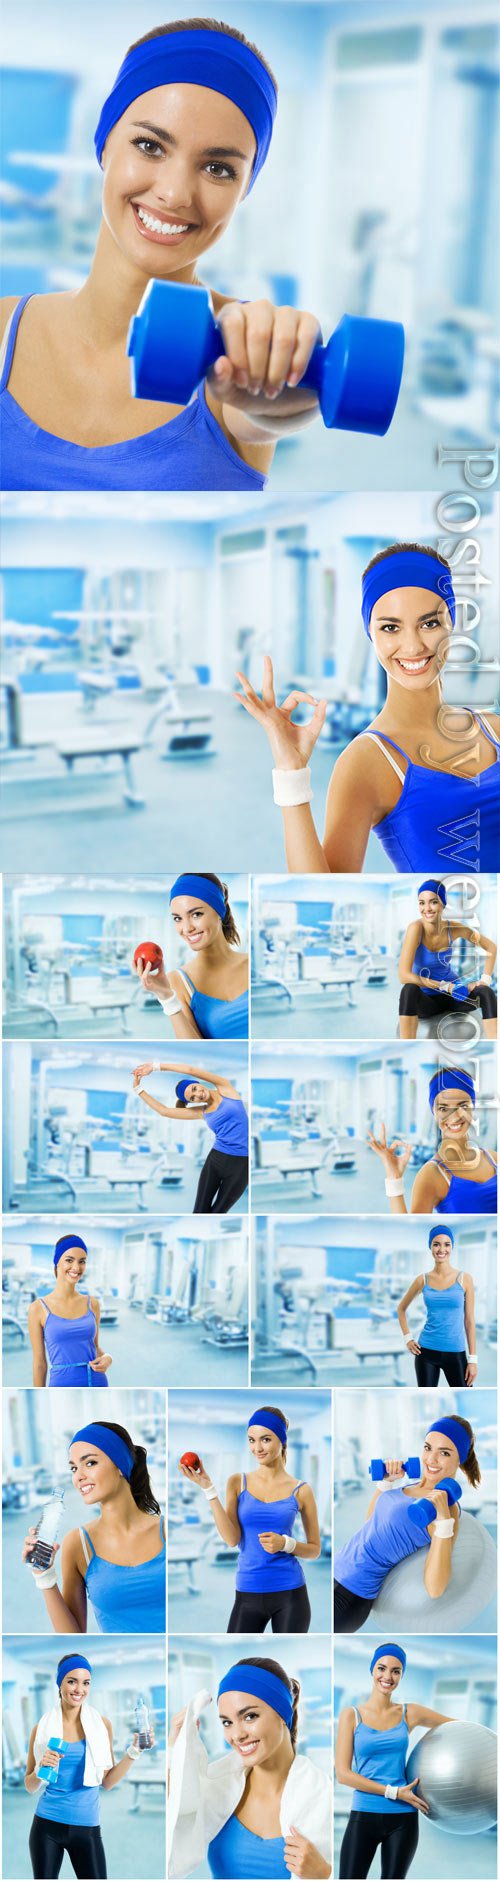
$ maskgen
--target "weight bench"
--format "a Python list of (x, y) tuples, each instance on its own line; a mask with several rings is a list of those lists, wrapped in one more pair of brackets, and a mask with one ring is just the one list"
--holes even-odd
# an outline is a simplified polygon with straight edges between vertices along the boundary
[(110, 727), (105, 730), (88, 723), (84, 730), (73, 729), (64, 737), (56, 741), (56, 750), (69, 772), (80, 759), (105, 759), (115, 757), (121, 758), (124, 774), (124, 801), (130, 808), (143, 808), (145, 799), (135, 791), (132, 760), (143, 747), (143, 740), (137, 735), (133, 736)]

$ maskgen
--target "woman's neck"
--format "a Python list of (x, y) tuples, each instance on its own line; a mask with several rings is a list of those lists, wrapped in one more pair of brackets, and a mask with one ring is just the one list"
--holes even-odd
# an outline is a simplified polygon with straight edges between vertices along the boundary
[(100, 1522), (106, 1529), (109, 1535), (118, 1533), (133, 1532), (140, 1524), (141, 1514), (126, 1480), (122, 1479), (117, 1490), (107, 1496), (100, 1499)]
[[(87, 280), (74, 296), (74, 304), (80, 317), (82, 338), (90, 345), (102, 350), (123, 349), (131, 319), (137, 311), (150, 277), (142, 269), (134, 268), (123, 254), (111, 235), (104, 220), (100, 227), (96, 248)], [(185, 270), (170, 275), (168, 279), (192, 283), (195, 276), (194, 263)]]
[[(395, 1697), (392, 1693), (388, 1694), (382, 1692), (379, 1688), (374, 1686), (369, 1696), (368, 1703), (369, 1708), (380, 1716), (393, 1707)], [(396, 1704), (401, 1702), (396, 1698)]]
[(200, 953), (198, 957), (202, 965), (210, 969), (217, 969), (226, 964), (229, 956), (234, 957), (234, 953), (225, 937), (222, 933), (206, 946)]
[(461, 1164), (477, 1165), (482, 1154), (479, 1146), (470, 1144), (468, 1131), (462, 1138), (451, 1137), (449, 1140), (443, 1130), (440, 1139), (439, 1154), (445, 1162)]
[(76, 1298), (78, 1283), (71, 1281), (65, 1281), (61, 1278), (55, 1282), (52, 1292), (55, 1299), (58, 1304), (67, 1304)]
[(282, 1480), (287, 1475), (282, 1458), (272, 1462), (256, 1464), (251, 1474), (255, 1474), (259, 1480), (263, 1485)]
[(453, 1269), (449, 1259), (434, 1265), (432, 1272), (433, 1276), (438, 1278), (443, 1277), (449, 1279), (454, 1270)]
[(417, 704), (414, 692), (403, 686), (391, 676), (388, 676), (387, 695), (381, 717), (386, 712), (391, 722), (400, 732), (403, 739), (407, 736), (410, 740), (414, 740), (416, 719), (418, 716), (419, 747), (424, 746), (429, 738), (436, 733), (437, 716), (443, 701), (441, 678), (437, 678), (427, 689), (419, 693)]
[(253, 1767), (249, 1775), (248, 1788), (253, 1796), (260, 1794), (281, 1796), (287, 1778), (295, 1757), (290, 1739), (287, 1743), (283, 1742), (273, 1754), (260, 1765)]

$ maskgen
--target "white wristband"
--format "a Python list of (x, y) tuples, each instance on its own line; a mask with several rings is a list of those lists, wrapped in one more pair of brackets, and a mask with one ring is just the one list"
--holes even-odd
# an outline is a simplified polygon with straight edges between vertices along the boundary
[(290, 1554), (294, 1554), (297, 1546), (296, 1539), (292, 1536), (285, 1536), (283, 1539), (283, 1552)]
[(311, 774), (310, 767), (307, 765), (299, 769), (291, 770), (273, 769), (272, 773), (274, 802), (281, 808), (299, 806), (312, 800)]
[(386, 1177), (385, 1182), (385, 1192), (388, 1197), (392, 1197), (399, 1196), (404, 1194), (404, 1185), (402, 1177), (395, 1178), (391, 1177)]
[(411, 1332), (405, 1334), (404, 1337), (405, 1342), (407, 1345), (413, 1340), (413, 1336)]
[(207, 1500), (213, 1500), (218, 1498), (219, 1493), (216, 1487), (211, 1484), (207, 1487), (201, 1485), (200, 1487)]
[(477, 1360), (477, 1354), (473, 1353), (469, 1353), (468, 1358), (468, 1363), (477, 1365), (478, 1361)]
[(134, 1746), (132, 1742), (127, 1747), (124, 1755), (134, 1760), (141, 1755), (141, 1750), (139, 1746)]
[(448, 1539), (454, 1534), (454, 1522), (451, 1517), (446, 1519), (438, 1519), (435, 1524), (434, 1534), (440, 1539)]
[(152, 1072), (156, 1072), (161, 1071), (161, 1061), (152, 1061), (151, 1066)]
[(492, 975), (487, 973), (483, 973), (480, 978), (479, 984), (482, 985), (491, 986), (492, 980)]
[(53, 1587), (57, 1586), (57, 1577), (54, 1564), (52, 1564), (44, 1570), (32, 1569), (32, 1576), (37, 1587), (44, 1591)]
[(176, 993), (172, 992), (168, 998), (164, 1000), (162, 998), (159, 1002), (165, 1014), (170, 1017), (182, 1011), (182, 1005)]
[(386, 1798), (394, 1801), (397, 1800), (398, 1794), (398, 1786), (390, 1783), (386, 1785), (384, 1794)]

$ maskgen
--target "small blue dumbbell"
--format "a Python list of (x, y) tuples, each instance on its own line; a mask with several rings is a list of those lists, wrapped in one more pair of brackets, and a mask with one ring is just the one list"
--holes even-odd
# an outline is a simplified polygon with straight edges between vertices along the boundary
[[(430, 1499), (424, 1497), (409, 1504), (408, 1513), (410, 1520), (419, 1528), (427, 1528), (430, 1522), (436, 1520), (436, 1508)], [(444, 1477), (436, 1487), (446, 1492), (450, 1509), (462, 1497), (462, 1487), (453, 1479)]]
[[(127, 351), (131, 361), (131, 384), (134, 397), (186, 405), (217, 359), (225, 354), (223, 333), (214, 316), (210, 294), (206, 289), (175, 282), (150, 281), (128, 332)], [(400, 323), (345, 314), (326, 345), (316, 345), (301, 384), (317, 394), (325, 427), (384, 436), (393, 418), (401, 383), (404, 355), (404, 329)]]
[[(414, 1480), (418, 1480), (422, 1474), (420, 1457), (416, 1456), (410, 1456), (404, 1463), (403, 1467), (407, 1476)], [(386, 1477), (385, 1461), (381, 1458), (376, 1458), (371, 1460), (369, 1467), (369, 1472), (374, 1482), (381, 1481)]]

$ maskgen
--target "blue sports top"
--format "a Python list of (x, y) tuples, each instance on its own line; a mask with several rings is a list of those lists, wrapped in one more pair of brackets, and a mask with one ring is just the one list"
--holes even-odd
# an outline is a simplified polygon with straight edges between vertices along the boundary
[(462, 1177), (450, 1171), (449, 1167), (438, 1154), (432, 1160), (439, 1169), (450, 1175), (450, 1183), (445, 1197), (434, 1206), (433, 1214), (441, 1215), (467, 1213), (497, 1214), (497, 1171), (490, 1153), (485, 1149), (484, 1154), (492, 1165), (492, 1176), (482, 1182)]
[(234, 1813), (209, 1844), (207, 1853), (211, 1877), (222, 1879), (230, 1879), (234, 1882), (247, 1878), (254, 1882), (290, 1882), (290, 1869), (286, 1866), (284, 1858), (284, 1837), (262, 1838), (242, 1824)]
[(166, 1633), (166, 1551), (163, 1518), (159, 1518), (162, 1547), (152, 1559), (138, 1565), (124, 1566), (109, 1562), (96, 1554), (90, 1536), (85, 1529), (79, 1530), (88, 1564), (85, 1579), (87, 1594), (92, 1605), (99, 1630), (104, 1633)]
[(302, 1484), (298, 1483), (287, 1497), (270, 1502), (255, 1498), (248, 1490), (246, 1476), (243, 1475), (243, 1488), (238, 1498), (237, 1511), (241, 1532), (236, 1580), (236, 1590), (266, 1593), (299, 1587), (304, 1584), (305, 1578), (301, 1562), (291, 1553), (278, 1552), (271, 1555), (266, 1552), (259, 1540), (259, 1533), (266, 1529), (287, 1536), (292, 1536), (298, 1512), (297, 1496)]
[(18, 302), (10, 321), (0, 388), (2, 487), (7, 490), (163, 490), (263, 490), (269, 479), (246, 464), (230, 443), (208, 406), (203, 389), (176, 417), (147, 433), (110, 445), (91, 448), (64, 440), (34, 424), (8, 390), (18, 328), (24, 308), (32, 296), (26, 293)]
[[(471, 715), (495, 750), (497, 760), (475, 779), (466, 779), (459, 775), (415, 764), (398, 744), (385, 734), (368, 730), (363, 736), (369, 737), (385, 751), (385, 755), (402, 782), (401, 794), (396, 806), (373, 828), (395, 870), (441, 874), (446, 863), (475, 871), (497, 871), (500, 848), (500, 742), (479, 714)], [(387, 750), (387, 745), (406, 759), (407, 769), (405, 775)]]
[(428, 1284), (428, 1278), (424, 1276), (423, 1299), (426, 1310), (426, 1320), (422, 1331), (418, 1337), (418, 1343), (422, 1348), (445, 1352), (464, 1352), (466, 1343), (464, 1318), (465, 1308), (465, 1291), (462, 1276), (445, 1289), (438, 1289)]
[(418, 943), (412, 963), (412, 971), (422, 976), (427, 975), (436, 980), (452, 981), (459, 979), (451, 965), (453, 945), (450, 926), (448, 923), (448, 946), (436, 952), (426, 947), (422, 940)]
[(231, 1001), (226, 1001), (204, 994), (195, 987), (188, 974), (182, 969), (182, 976), (192, 990), (190, 1010), (202, 1036), (206, 1038), (227, 1038), (248, 1039), (249, 1005), (248, 990)]
[(222, 1098), (213, 1113), (206, 1113), (204, 1120), (210, 1130), (214, 1132), (215, 1139), (214, 1148), (228, 1155), (248, 1156), (248, 1118), (244, 1103), (239, 1099)]
[(43, 1300), (47, 1316), (43, 1324), (43, 1336), (50, 1368), (49, 1384), (54, 1387), (80, 1385), (108, 1386), (107, 1375), (93, 1372), (89, 1362), (96, 1358), (96, 1344), (97, 1322), (88, 1297), (86, 1311), (76, 1319), (67, 1319), (53, 1313)]
[(409, 1515), (410, 1501), (402, 1489), (394, 1488), (379, 1495), (372, 1514), (339, 1551), (334, 1559), (334, 1571), (336, 1579), (351, 1592), (368, 1599), (375, 1599), (390, 1569), (406, 1557), (429, 1545), (430, 1539), (427, 1528), (421, 1529), (411, 1520)]
[[(366, 1725), (355, 1706), (354, 1757), (353, 1768), (359, 1775), (376, 1782), (401, 1786), (406, 1783), (406, 1764), (409, 1740), (409, 1732), (406, 1720), (406, 1705), (401, 1720), (397, 1725), (383, 1731)], [(414, 1809), (412, 1805), (380, 1795), (354, 1791), (352, 1805), (353, 1810), (371, 1813), (376, 1812), (387, 1814), (411, 1814)]]
[(85, 1740), (76, 1742), (65, 1742), (65, 1747), (57, 1773), (57, 1782), (47, 1782), (36, 1800), (35, 1815), (56, 1822), (91, 1827), (99, 1825), (99, 1786), (84, 1786), (83, 1780), (86, 1751)]

